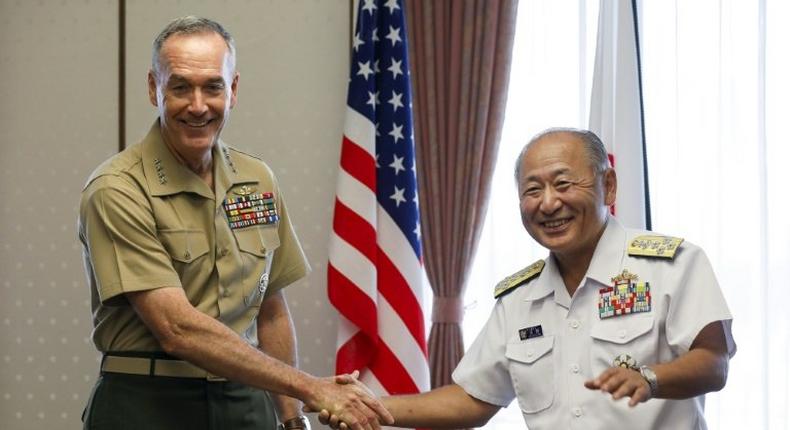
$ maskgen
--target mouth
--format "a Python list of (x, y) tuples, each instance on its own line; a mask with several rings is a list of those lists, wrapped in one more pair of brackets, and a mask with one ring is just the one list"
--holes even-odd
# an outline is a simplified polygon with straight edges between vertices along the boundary
[(181, 119), (183, 120), (179, 120), (180, 123), (190, 128), (194, 128), (197, 129), (202, 128), (206, 126), (213, 121), (213, 119), (201, 120), (202, 121), (192, 120), (185, 120)]
[(540, 223), (544, 230), (550, 233), (558, 232), (564, 230), (569, 223), (571, 222), (572, 218), (563, 218), (561, 219), (557, 219), (544, 221)]

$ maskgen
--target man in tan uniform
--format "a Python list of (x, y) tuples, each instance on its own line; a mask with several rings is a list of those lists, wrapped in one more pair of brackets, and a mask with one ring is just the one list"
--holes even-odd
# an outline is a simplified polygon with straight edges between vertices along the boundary
[(290, 222), (280, 188), (270, 169), (259, 159), (230, 147), (218, 137), (236, 101), (239, 75), (235, 68), (235, 46), (232, 37), (216, 21), (186, 16), (170, 23), (154, 41), (152, 68), (148, 75), (149, 98), (160, 114), (145, 138), (99, 166), (89, 179), (80, 203), (79, 232), (92, 299), (94, 322), (93, 341), (103, 357), (100, 374), (83, 418), (86, 429), (274, 429), (279, 418), (283, 429), (305, 429), (310, 425), (301, 414), (302, 402), (315, 410), (330, 409), (357, 429), (372, 429), (392, 419), (385, 409), (360, 386), (336, 384), (332, 378), (317, 378), (296, 369), (295, 330), (281, 289), (308, 274), (309, 267)]

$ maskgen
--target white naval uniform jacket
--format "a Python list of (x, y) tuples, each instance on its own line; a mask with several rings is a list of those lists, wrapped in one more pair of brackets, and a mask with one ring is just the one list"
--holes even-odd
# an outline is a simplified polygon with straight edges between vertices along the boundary
[[(453, 373), (453, 380), (473, 397), (492, 404), (506, 406), (516, 397), (529, 429), (705, 429), (703, 396), (682, 400), (651, 399), (632, 408), (627, 405), (628, 399), (613, 400), (609, 394), (584, 388), (583, 382), (594, 378), (613, 365), (613, 361), (619, 354), (629, 354), (639, 366), (668, 362), (687, 352), (698, 332), (710, 322), (724, 320), (730, 355), (736, 352), (730, 329), (731, 316), (708, 259), (701, 248), (687, 242), (681, 244), (673, 259), (630, 256), (626, 251), (632, 238), (651, 232), (627, 229), (610, 216), (584, 279), (572, 298), (568, 295), (553, 257), (547, 257), (543, 270), (537, 277), (499, 298), (488, 321)], [(611, 279), (625, 270), (639, 276), (639, 280), (649, 282), (651, 295), (651, 311), (628, 314), (601, 319), (598, 310), (599, 289), (612, 285)], [(523, 340), (518, 331), (532, 327), (530, 337)]]

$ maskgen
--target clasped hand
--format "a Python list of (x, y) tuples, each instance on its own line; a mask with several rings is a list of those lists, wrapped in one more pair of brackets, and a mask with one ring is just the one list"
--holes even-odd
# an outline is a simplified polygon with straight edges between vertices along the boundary
[(320, 387), (314, 401), (307, 403), (304, 407), (304, 412), (321, 412), (318, 419), (324, 424), (328, 424), (335, 428), (358, 430), (377, 430), (381, 428), (380, 424), (393, 424), (394, 420), (391, 414), (368, 388), (358, 380), (359, 372), (355, 371), (351, 374), (341, 375), (320, 379)]

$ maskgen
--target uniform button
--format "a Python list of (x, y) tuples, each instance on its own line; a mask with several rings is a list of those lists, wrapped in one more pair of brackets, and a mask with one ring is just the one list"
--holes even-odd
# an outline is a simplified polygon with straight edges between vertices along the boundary
[(578, 373), (580, 369), (580, 367), (576, 364), (572, 364), (574, 365), (571, 365), (570, 369), (572, 373)]
[(191, 255), (189, 252), (185, 252), (184, 254), (184, 258), (187, 259), (188, 259), (192, 256)]
[(225, 256), (227, 256), (229, 252), (227, 248), (222, 248), (220, 252), (220, 255), (224, 257)]
[(534, 353), (532, 350), (528, 350), (526, 355), (528, 356), (526, 357), (531, 357), (535, 354)]
[(575, 320), (572, 320), (569, 324), (571, 328), (576, 329), (580, 326), (580, 325), (579, 321)]
[(266, 248), (262, 248), (264, 247), (260, 248), (260, 252), (265, 255), (266, 251)]
[(223, 288), (222, 292), (222, 296), (224, 297), (228, 297), (232, 294), (231, 293), (229, 288)]
[(620, 339), (624, 339), (626, 336), (626, 330), (619, 330), (617, 334)]
[(573, 415), (578, 418), (579, 417), (581, 417), (583, 413), (582, 414), (582, 409), (578, 407), (574, 407), (572, 411)]

